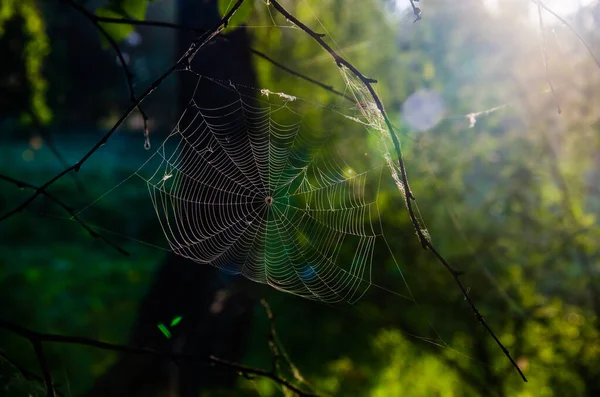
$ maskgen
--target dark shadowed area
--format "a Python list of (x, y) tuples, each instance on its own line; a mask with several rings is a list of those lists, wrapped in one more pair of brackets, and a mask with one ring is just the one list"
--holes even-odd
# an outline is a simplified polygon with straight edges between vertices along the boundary
[(600, 190), (600, 5), (599, 1), (385, 0), (205, 0), (3, 0), (0, 4), (0, 396), (374, 396), (600, 396)]

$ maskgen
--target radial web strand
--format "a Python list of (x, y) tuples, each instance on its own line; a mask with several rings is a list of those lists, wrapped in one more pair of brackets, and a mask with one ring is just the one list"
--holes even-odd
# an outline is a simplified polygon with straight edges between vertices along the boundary
[(213, 108), (202, 107), (192, 100), (173, 130), (150, 160), (136, 173), (146, 181), (152, 203), (172, 252), (202, 264), (208, 264), (232, 274), (241, 274), (250, 279), (302, 297), (330, 303), (343, 301), (356, 302), (372, 284), (371, 273), (375, 249), (390, 250), (383, 234), (377, 200), (384, 165), (380, 161), (374, 166), (369, 159), (350, 163), (343, 158), (342, 151), (333, 133), (313, 127), (309, 118), (296, 110), (294, 96), (262, 90), (254, 96), (241, 93), (242, 88), (198, 76), (198, 84), (208, 82), (230, 92), (230, 100), (223, 105)]

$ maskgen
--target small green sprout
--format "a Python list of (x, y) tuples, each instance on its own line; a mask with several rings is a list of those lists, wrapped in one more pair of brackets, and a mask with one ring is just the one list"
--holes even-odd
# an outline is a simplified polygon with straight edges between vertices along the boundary
[(170, 331), (163, 323), (160, 323), (156, 325), (163, 334), (164, 334), (167, 339), (169, 339), (173, 336), (172, 335)]

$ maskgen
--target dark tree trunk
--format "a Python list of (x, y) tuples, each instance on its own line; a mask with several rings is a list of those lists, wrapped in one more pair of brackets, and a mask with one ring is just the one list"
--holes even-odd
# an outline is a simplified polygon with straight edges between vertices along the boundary
[[(132, 345), (162, 350), (205, 356), (212, 354), (234, 361), (239, 361), (244, 354), (247, 330), (251, 326), (254, 302), (244, 290), (243, 280), (228, 278), (211, 266), (197, 264), (172, 254), (158, 271), (155, 281), (141, 304), (139, 315), (130, 339)], [(144, 356), (123, 355), (119, 361), (97, 382), (89, 396), (121, 396), (126, 397), (164, 395), (165, 390), (172, 396), (197, 396), (201, 389), (232, 386), (238, 374), (201, 364), (188, 362), (175, 363)], [(180, 324), (172, 328), (172, 338), (167, 339), (156, 326), (160, 323), (168, 324), (175, 315), (183, 316)]]
[[(196, 263), (178, 256), (170, 255), (158, 271), (155, 281), (141, 304), (137, 321), (130, 338), (130, 344), (140, 346), (206, 356), (213, 354), (232, 361), (240, 361), (244, 353), (248, 331), (251, 326), (255, 301), (248, 292), (248, 282), (240, 277), (228, 277), (211, 266)], [(186, 397), (198, 396), (199, 391), (211, 388), (232, 387), (238, 374), (196, 363), (176, 363), (145, 357), (124, 355), (96, 384), (87, 396), (144, 397), (163, 395)], [(241, 29), (231, 33), (231, 40), (216, 40), (200, 50), (192, 64), (193, 70), (199, 74), (223, 80), (230, 80), (249, 86), (257, 86), (248, 48), (249, 38), (247, 32)], [(190, 74), (182, 73), (179, 98), (182, 109), (186, 107), (193, 94), (196, 104), (203, 107), (217, 107), (235, 100), (236, 91), (219, 89), (215, 84), (203, 86), (194, 93), (195, 77)], [(216, 1), (183, 1), (179, 1), (179, 24), (210, 29), (219, 19)], [(184, 317), (178, 326), (172, 328), (172, 338), (167, 339), (156, 326), (160, 323), (168, 324), (175, 315)], [(182, 54), (195, 37), (188, 33), (181, 33), (178, 42), (178, 54)]]

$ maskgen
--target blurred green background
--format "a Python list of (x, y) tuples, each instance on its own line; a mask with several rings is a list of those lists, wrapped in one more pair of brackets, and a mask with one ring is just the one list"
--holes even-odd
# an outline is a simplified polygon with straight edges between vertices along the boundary
[[(98, 232), (130, 252), (126, 257), (91, 236), (51, 201), (41, 196), (25, 210), (0, 223), (0, 317), (41, 332), (82, 336), (105, 341), (201, 354), (217, 354), (245, 364), (271, 369), (272, 359), (267, 339), (269, 325), (258, 299), (269, 301), (280, 341), (303, 376), (321, 395), (358, 396), (600, 396), (600, 259), (598, 219), (600, 170), (600, 66), (580, 39), (600, 57), (600, 6), (598, 2), (547, 2), (570, 26), (544, 10), (542, 31), (536, 7), (527, 1), (422, 0), (423, 19), (415, 24), (409, 0), (306, 0), (282, 2), (295, 16), (316, 31), (365, 75), (378, 79), (377, 90), (400, 137), (413, 193), (435, 245), (454, 267), (465, 272), (462, 279), (484, 317), (530, 380), (525, 384), (474, 316), (452, 278), (430, 253), (422, 250), (394, 181), (386, 174), (379, 191), (385, 234), (400, 268), (387, 252), (374, 252), (373, 279), (391, 292), (373, 286), (359, 303), (331, 305), (304, 300), (171, 255), (142, 180), (133, 175), (153, 150), (145, 151), (142, 117), (135, 111), (109, 141), (76, 174), (64, 176), (48, 190), (73, 208)], [(127, 83), (113, 48), (92, 23), (68, 1), (1, 0), (0, 9), (0, 174), (39, 186), (85, 154), (104, 135), (131, 103)], [(315, 120), (340, 135), (345, 159), (359, 158), (370, 143), (364, 139), (364, 125), (332, 122), (334, 113), (357, 116), (353, 104), (248, 52), (248, 46), (303, 74), (349, 95), (349, 88), (329, 55), (304, 33), (291, 27), (266, 1), (249, 2), (224, 33), (235, 50), (223, 50), (219, 40), (200, 51), (195, 60), (199, 73), (215, 77), (226, 64), (241, 69), (239, 83), (301, 97), (316, 110)], [(281, 395), (289, 392), (269, 380), (214, 374), (210, 368), (127, 358), (110, 351), (49, 343), (44, 345), (59, 395), (118, 395), (139, 396)], [(109, 34), (118, 42), (132, 72), (137, 96), (182, 54), (196, 35), (188, 30), (103, 23)], [(229, 1), (111, 0), (76, 3), (97, 16), (165, 21), (200, 29), (210, 28), (229, 5)], [(35, 354), (26, 339), (0, 329), (0, 394), (10, 396), (45, 395)], [(149, 120), (151, 145), (157, 149), (177, 121), (190, 96), (189, 82), (177, 71), (142, 104)], [(0, 179), (0, 216), (22, 203), (32, 192)], [(155, 325), (183, 316), (168, 340)], [(408, 285), (418, 304), (394, 295), (405, 292)]]

